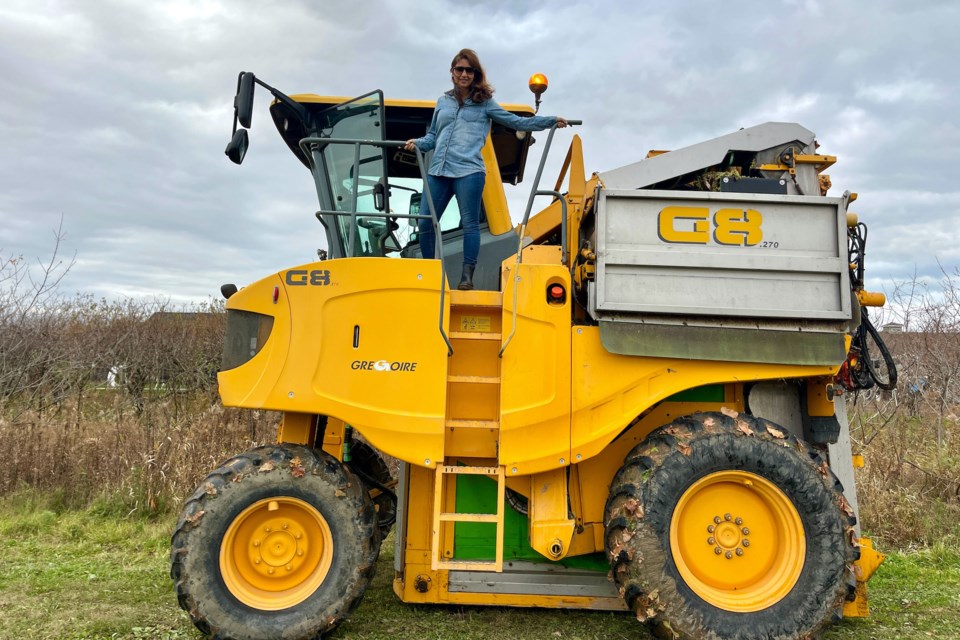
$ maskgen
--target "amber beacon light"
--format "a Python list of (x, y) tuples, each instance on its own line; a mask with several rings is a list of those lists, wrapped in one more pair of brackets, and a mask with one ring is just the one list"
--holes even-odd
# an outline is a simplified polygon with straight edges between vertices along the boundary
[(536, 73), (531, 76), (528, 83), (529, 88), (536, 98), (535, 107), (537, 111), (540, 105), (541, 95), (548, 89), (548, 79), (544, 74)]

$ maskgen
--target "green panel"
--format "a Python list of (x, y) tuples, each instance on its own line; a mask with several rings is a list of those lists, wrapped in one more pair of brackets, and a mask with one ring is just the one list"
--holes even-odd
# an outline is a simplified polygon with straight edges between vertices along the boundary
[[(467, 523), (459, 522), (454, 524), (454, 558), (462, 560), (493, 560), (495, 553), (495, 543), (496, 525), (492, 523)], [(456, 513), (479, 513), (492, 514), (497, 512), (497, 487), (496, 482), (484, 476), (470, 475), (458, 475), (456, 479)], [(517, 512), (508, 505), (505, 514), (504, 547), (504, 560), (517, 559), (532, 559), (530, 555), (540, 557), (529, 545), (527, 537), (528, 521), (526, 516)]]
[(667, 402), (724, 402), (724, 385), (720, 384), (715, 384), (690, 389), (676, 393), (665, 400)]
[[(491, 523), (459, 523), (454, 523), (454, 558), (458, 560), (493, 560), (495, 555), (495, 545), (496, 525)], [(461, 475), (456, 477), (456, 495), (455, 508), (457, 513), (497, 513), (497, 483), (486, 476)], [(552, 562), (534, 550), (529, 544), (528, 530), (529, 526), (528, 517), (514, 510), (508, 504), (505, 511), (504, 548), (504, 561), (517, 560), (536, 562)], [(603, 552), (589, 555), (570, 557), (556, 563), (568, 567), (607, 572), (610, 568)]]

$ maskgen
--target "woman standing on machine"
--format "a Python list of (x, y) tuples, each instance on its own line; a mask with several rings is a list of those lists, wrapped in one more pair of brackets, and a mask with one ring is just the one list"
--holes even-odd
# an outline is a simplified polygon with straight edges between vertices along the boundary
[[(492, 97), (494, 90), (486, 80), (486, 76), (477, 54), (472, 49), (463, 49), (454, 57), (450, 70), (453, 87), (438, 99), (429, 129), (424, 137), (407, 140), (406, 150), (435, 151), (428, 171), (427, 185), (438, 217), (442, 215), (451, 198), (456, 194), (464, 232), (462, 276), (458, 288), (462, 290), (474, 289), (473, 275), (478, 260), (480, 243), (479, 224), (481, 199), (485, 181), (485, 169), (481, 153), (493, 121), (519, 131), (539, 131), (556, 125), (559, 129), (568, 125), (564, 118), (549, 116), (520, 117), (504, 110)], [(419, 235), (422, 257), (433, 259), (436, 239), (431, 221), (422, 218), (419, 222)]]

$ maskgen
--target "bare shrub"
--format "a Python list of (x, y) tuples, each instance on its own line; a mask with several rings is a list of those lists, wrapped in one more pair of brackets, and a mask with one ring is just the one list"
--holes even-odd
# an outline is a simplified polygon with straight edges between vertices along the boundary
[(924, 282), (916, 278), (896, 284), (886, 311), (887, 319), (898, 321), (898, 331), (881, 333), (897, 364), (899, 375), (899, 387), (891, 392), (872, 390), (861, 392), (850, 400), (851, 433), (856, 451), (865, 454), (867, 465), (858, 479), (862, 521), (865, 529), (896, 546), (929, 544), (945, 537), (958, 537), (957, 523), (960, 519), (960, 376), (960, 272), (943, 270), (937, 282)]
[(217, 397), (216, 379), (225, 328), (225, 313), (219, 301), (173, 309), (165, 301), (104, 301), (85, 296), (64, 299), (56, 290), (71, 265), (56, 258), (61, 234), (56, 232), (53, 256), (34, 265), (19, 257), (7, 257), (0, 266), (0, 436), (8, 447), (0, 472), (0, 492), (7, 493), (25, 487), (60, 493), (68, 504), (83, 504), (105, 493), (128, 510), (154, 511), (189, 494), (201, 478), (224, 458), (274, 438), (278, 414), (224, 410)]

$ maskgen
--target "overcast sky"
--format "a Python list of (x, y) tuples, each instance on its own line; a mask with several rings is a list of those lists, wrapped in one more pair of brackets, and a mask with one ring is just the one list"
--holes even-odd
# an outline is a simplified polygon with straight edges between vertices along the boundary
[[(960, 2), (767, 1), (761, 3), (598, 1), (286, 1), (4, 0), (0, 9), (0, 256), (49, 257), (62, 218), (61, 256), (77, 260), (62, 286), (66, 293), (81, 292), (114, 299), (160, 296), (175, 303), (206, 300), (225, 282), (245, 284), (283, 268), (313, 260), (324, 241), (311, 179), (280, 139), (269, 119), (267, 94), (258, 93), (248, 158), (237, 168), (222, 153), (230, 134), (237, 72), (247, 69), (284, 92), (355, 96), (379, 87), (392, 98), (433, 99), (448, 87), (451, 56), (464, 45), (478, 50), (500, 102), (532, 103), (526, 81), (532, 72), (544, 72), (551, 81), (540, 112), (580, 119), (588, 172), (611, 169), (642, 158), (648, 149), (673, 149), (767, 121), (795, 121), (816, 133), (823, 153), (839, 156), (830, 195), (859, 192), (854, 209), (869, 226), (868, 283), (875, 290), (912, 276), (931, 277), (960, 265), (960, 179), (960, 129), (957, 104), (960, 100)], [(546, 174), (551, 185), (571, 134), (561, 130)], [(529, 179), (509, 195), (515, 220), (521, 215)]]

